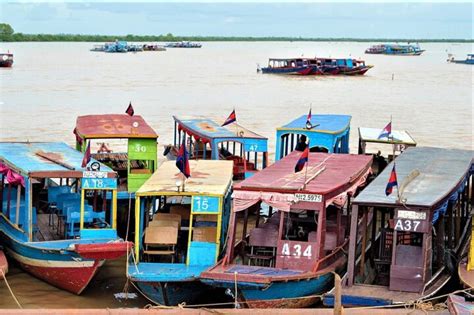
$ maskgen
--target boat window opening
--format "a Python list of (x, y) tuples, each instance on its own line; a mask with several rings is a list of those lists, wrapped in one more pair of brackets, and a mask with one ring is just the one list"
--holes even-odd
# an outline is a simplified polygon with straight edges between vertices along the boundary
[(310, 148), (310, 152), (320, 152), (327, 153), (330, 151), (326, 148), (321, 146), (315, 146)]
[(154, 161), (152, 160), (130, 160), (130, 173), (133, 174), (151, 174), (153, 173), (154, 165)]
[(318, 219), (319, 215), (317, 211), (303, 210), (298, 210), (292, 209), (291, 212), (284, 213), (285, 219), (283, 223), (283, 232), (281, 236), (281, 240), (287, 240), (305, 242), (316, 242), (316, 234), (318, 226)]
[(100, 190), (96, 189), (92, 190), (84, 189), (85, 198), (84, 205), (84, 228), (89, 229), (94, 229), (111, 228), (113, 219), (113, 206), (106, 196), (111, 193), (106, 190)]

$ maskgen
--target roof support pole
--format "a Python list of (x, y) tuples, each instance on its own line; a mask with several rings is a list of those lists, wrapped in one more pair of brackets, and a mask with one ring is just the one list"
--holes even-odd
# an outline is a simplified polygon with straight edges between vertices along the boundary
[(349, 242), (348, 263), (348, 279), (347, 284), (349, 287), (353, 285), (354, 279), (355, 260), (357, 236), (357, 229), (358, 215), (359, 205), (352, 205), (351, 221), (350, 236)]

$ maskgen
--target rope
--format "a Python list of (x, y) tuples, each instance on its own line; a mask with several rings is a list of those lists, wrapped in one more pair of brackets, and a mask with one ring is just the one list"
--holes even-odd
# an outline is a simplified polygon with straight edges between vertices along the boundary
[(0, 272), (6, 284), (9, 291), (16, 303), (20, 309), (24, 309), (23, 308), (19, 302), (17, 298), (14, 294), (7, 280), (4, 272), (3, 269), (0, 269)]

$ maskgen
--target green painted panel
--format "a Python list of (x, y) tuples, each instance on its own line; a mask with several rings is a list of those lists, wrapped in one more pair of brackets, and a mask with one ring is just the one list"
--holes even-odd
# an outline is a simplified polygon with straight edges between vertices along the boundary
[(128, 156), (129, 160), (152, 160), (156, 161), (157, 157), (157, 144), (156, 139), (151, 139), (129, 138), (128, 141)]

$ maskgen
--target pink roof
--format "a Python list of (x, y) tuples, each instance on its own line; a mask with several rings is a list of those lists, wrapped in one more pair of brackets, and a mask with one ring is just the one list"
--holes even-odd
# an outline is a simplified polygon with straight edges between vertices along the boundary
[(146, 122), (142, 117), (138, 115), (130, 116), (126, 114), (107, 114), (103, 115), (93, 115), (79, 116), (77, 119), (75, 133), (82, 138), (92, 139), (96, 138), (157, 138), (158, 136), (155, 132)]
[(296, 174), (294, 168), (302, 152), (295, 151), (268, 167), (260, 171), (251, 177), (234, 186), (234, 190), (268, 191), (282, 193), (312, 193), (331, 196), (336, 195), (346, 190), (362, 176), (365, 175), (371, 166), (372, 160), (372, 156), (363, 155), (341, 154), (315, 153), (310, 153), (306, 178), (306, 188), (303, 190), (306, 168)]

